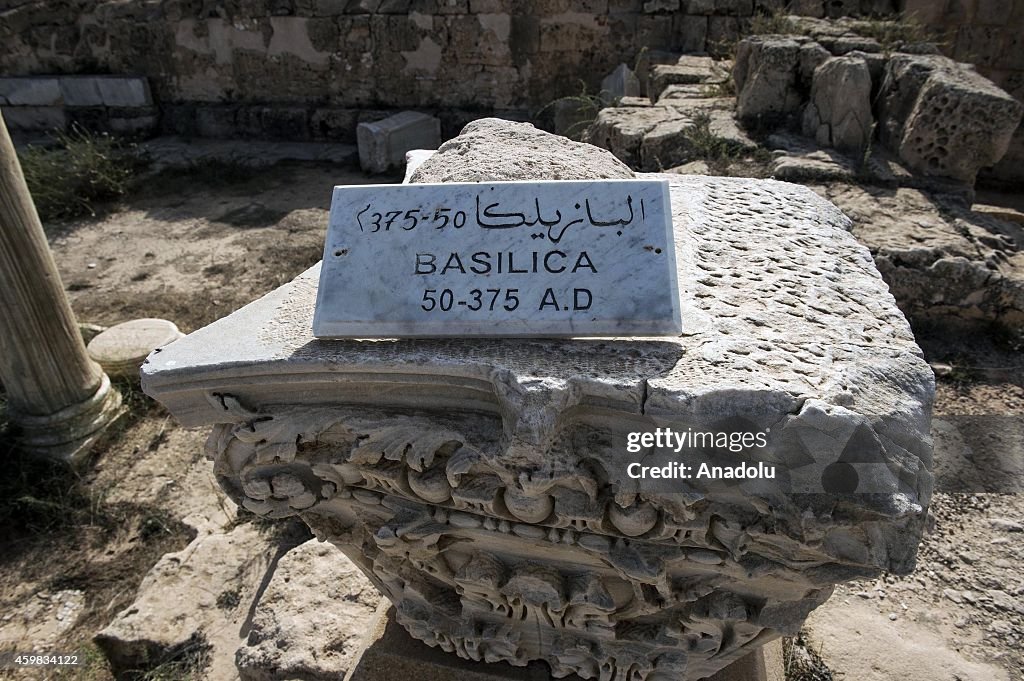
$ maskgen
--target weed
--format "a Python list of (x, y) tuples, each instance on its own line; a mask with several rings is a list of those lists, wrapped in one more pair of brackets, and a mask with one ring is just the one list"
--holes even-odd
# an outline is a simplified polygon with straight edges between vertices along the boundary
[(783, 639), (784, 676), (787, 681), (833, 681), (834, 677), (818, 652), (809, 647), (802, 631), (797, 637)]
[(777, 10), (766, 14), (759, 14), (754, 16), (751, 22), (749, 31), (750, 35), (789, 34), (800, 33), (797, 23), (788, 15), (783, 11)]
[(217, 607), (224, 610), (233, 610), (241, 603), (241, 594), (240, 589), (235, 588), (228, 590), (222, 591), (218, 596), (216, 600)]
[[(560, 133), (569, 138), (579, 141), (585, 132), (597, 118), (599, 112), (607, 106), (614, 106), (615, 102), (608, 102), (606, 91), (596, 94), (588, 93), (586, 83), (580, 81), (581, 90), (579, 94), (561, 97), (547, 103), (535, 113), (534, 120), (546, 115), (552, 115), (555, 120), (556, 128), (562, 128)], [(567, 119), (564, 124), (560, 124), (562, 118)]]
[(852, 24), (852, 31), (860, 36), (874, 39), (881, 45), (884, 52), (888, 53), (903, 45), (931, 41), (931, 36), (925, 27), (907, 17), (902, 17), (897, 20), (869, 19), (858, 20)]
[(124, 145), (108, 135), (90, 133), (76, 127), (69, 132), (56, 132), (54, 147), (30, 145), (18, 154), (26, 181), (42, 222), (96, 214), (96, 203), (118, 199), (127, 192), (131, 178), (139, 163), (133, 147)]

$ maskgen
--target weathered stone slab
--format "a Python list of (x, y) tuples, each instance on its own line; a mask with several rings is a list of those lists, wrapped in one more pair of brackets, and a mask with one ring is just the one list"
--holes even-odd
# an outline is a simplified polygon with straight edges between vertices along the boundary
[[(440, 147), (437, 155), (424, 162), (409, 180), (414, 183), (464, 182), (516, 180), (531, 176), (562, 180), (632, 179), (635, 174), (611, 153), (536, 129), (530, 124), (497, 119), (479, 119), (467, 124), (460, 134)], [(454, 157), (459, 157), (460, 163), (445, 162)]]
[(379, 121), (360, 123), (357, 127), (357, 140), (359, 152), (360, 164), (364, 171), (375, 173), (384, 172), (393, 167), (399, 167), (404, 161), (406, 152), (415, 149), (435, 149), (441, 144), (440, 131), (440, 122), (437, 118), (417, 112), (405, 111)]
[(65, 105), (76, 107), (95, 107), (105, 105), (99, 90), (98, 78), (91, 76), (61, 76), (60, 81), (60, 88)]
[(181, 551), (164, 555), (146, 576), (131, 607), (117, 614), (113, 621), (96, 635), (95, 641), (107, 658), (115, 676), (158, 667), (188, 649), (198, 652), (203, 649), (210, 651), (210, 666), (203, 677), (217, 681), (227, 681), (237, 677), (232, 656), (240, 641), (240, 632), (249, 614), (250, 607), (277, 549), (277, 543), (262, 535), (256, 526), (249, 522), (224, 533), (217, 532), (200, 535)]
[(800, 42), (792, 36), (749, 36), (738, 43), (733, 77), (738, 91), (737, 116), (744, 123), (750, 125), (761, 125), (776, 122), (797, 111), (803, 102), (797, 87), (800, 58)]
[[(715, 144), (730, 151), (745, 151), (755, 149), (756, 145), (744, 131), (739, 128), (730, 111), (714, 108), (713, 100), (685, 100), (689, 106), (685, 109), (677, 109), (687, 117), (681, 119), (669, 118), (646, 132), (640, 145), (640, 168), (649, 171), (658, 171), (703, 158), (709, 154), (708, 144)], [(709, 102), (707, 111), (700, 107), (701, 102)]]
[(148, 82), (145, 78), (119, 77), (97, 77), (97, 88), (103, 104), (110, 107), (149, 107), (154, 104), (150, 92)]
[(1024, 107), (1011, 96), (975, 72), (972, 67), (940, 56), (895, 54), (889, 61), (879, 100), (880, 137), (885, 144), (913, 169), (928, 175), (946, 177), (972, 184), (979, 170), (995, 163), (1006, 153), (1013, 134), (1020, 122)]
[(39, 77), (9, 77), (0, 79), (0, 104), (14, 106), (39, 106), (44, 107), (59, 106), (63, 103), (59, 84), (57, 78)]
[(656, 65), (651, 68), (651, 75), (648, 89), (648, 93), (652, 101), (657, 101), (665, 88), (671, 85), (679, 85), (723, 82), (729, 77), (729, 73), (709, 57), (682, 57), (677, 64), (667, 65)]
[(352, 667), (368, 628), (373, 623), (381, 594), (356, 566), (331, 544), (311, 540), (291, 550), (280, 559), (270, 580), (255, 606), (246, 640), (233, 657), (242, 681), (274, 681), (292, 679), (342, 679)]
[(658, 181), (611, 180), (596, 182), (565, 182), (350, 186), (335, 188), (313, 330), (317, 337), (561, 336), (642, 335), (677, 334), (680, 330), (667, 185)]
[(641, 168), (640, 150), (645, 135), (656, 126), (667, 121), (686, 119), (685, 115), (673, 109), (652, 106), (643, 108), (633, 107), (612, 107), (601, 110), (597, 117), (584, 136), (585, 141), (609, 151), (618, 159), (631, 168)]
[(816, 139), (819, 145), (862, 154), (869, 147), (874, 127), (871, 106), (872, 79), (867, 63), (861, 58), (851, 56), (830, 58), (819, 66), (814, 73), (810, 100), (805, 108), (803, 118), (803, 134)]

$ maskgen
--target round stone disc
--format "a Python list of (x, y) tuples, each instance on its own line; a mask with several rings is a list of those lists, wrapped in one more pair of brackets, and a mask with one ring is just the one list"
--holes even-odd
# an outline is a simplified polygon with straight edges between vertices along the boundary
[(113, 326), (94, 337), (87, 345), (88, 355), (102, 366), (105, 372), (112, 377), (128, 377), (137, 378), (139, 369), (146, 357), (155, 349), (184, 337), (174, 323), (163, 319), (145, 318), (130, 321)]

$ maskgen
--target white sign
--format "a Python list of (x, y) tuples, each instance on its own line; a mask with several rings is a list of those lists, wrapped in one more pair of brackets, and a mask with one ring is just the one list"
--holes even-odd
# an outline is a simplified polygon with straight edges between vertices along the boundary
[(313, 325), (316, 337), (380, 338), (384, 337), (499, 336), (539, 337), (568, 336), (678, 335), (681, 331), (668, 182), (655, 180), (603, 180), (338, 186), (334, 190)]

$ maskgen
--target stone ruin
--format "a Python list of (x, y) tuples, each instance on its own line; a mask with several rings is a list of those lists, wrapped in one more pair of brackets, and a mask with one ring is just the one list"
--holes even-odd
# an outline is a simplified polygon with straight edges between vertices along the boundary
[[(705, 55), (646, 54), (638, 79), (645, 89), (646, 97), (627, 96), (623, 88), (615, 105), (601, 110), (583, 139), (608, 149), (632, 167), (647, 171), (667, 170), (700, 158), (702, 151), (692, 143), (703, 133), (736, 152), (754, 152), (758, 146), (754, 136), (799, 131), (807, 141), (794, 140), (792, 135), (768, 137), (767, 146), (787, 150), (803, 147), (835, 149), (849, 158), (843, 164), (874, 183), (917, 186), (969, 193), (980, 170), (994, 166), (1007, 153), (1024, 111), (1022, 104), (964, 63), (945, 57), (931, 43), (900, 43), (883, 46), (877, 39), (856, 34), (860, 21), (831, 22), (795, 17), (789, 18), (799, 35), (755, 35), (739, 40), (734, 60), (716, 60)], [(773, 173), (781, 179), (805, 179), (785, 173)], [(702, 118), (707, 131), (697, 131)]]
[[(835, 36), (824, 33), (815, 38), (801, 35), (772, 35), (748, 37), (739, 42), (733, 75), (738, 92), (737, 118), (747, 126), (760, 127), (785, 123), (787, 118), (800, 119), (802, 133), (819, 144), (863, 156), (869, 151), (875, 137), (911, 171), (973, 185), (979, 171), (998, 162), (1007, 151), (1024, 109), (1020, 103), (967, 65), (937, 54), (895, 53), (883, 54), (877, 40), (852, 36)], [(907, 45), (904, 50), (933, 51), (919, 45)]]
[[(467, 659), (520, 665), (543, 659), (554, 676), (624, 681), (704, 678), (782, 634), (795, 634), (809, 612), (828, 598), (835, 583), (884, 571), (904, 574), (913, 568), (931, 490), (929, 425), (934, 378), (866, 249), (853, 240), (842, 212), (804, 187), (771, 181), (637, 173), (670, 181), (684, 332), (680, 337), (535, 340), (473, 339), (367, 341), (315, 339), (310, 335), (318, 266), (245, 308), (153, 354), (143, 369), (143, 388), (187, 426), (213, 426), (206, 449), (223, 490), (242, 507), (267, 519), (302, 518), (320, 539), (335, 545), (396, 605), (398, 621), (416, 638)], [(782, 444), (773, 456), (785, 475), (776, 480), (720, 485), (694, 482), (669, 489), (638, 487), (624, 477), (626, 433), (660, 427), (771, 430)], [(418, 167), (412, 181), (464, 178), (548, 179), (572, 173), (583, 158), (597, 177), (631, 176), (627, 167), (593, 147), (559, 141), (552, 152), (529, 125), (483, 119)], [(319, 594), (315, 613), (332, 608)], [(811, 486), (792, 494), (798, 477)]]

